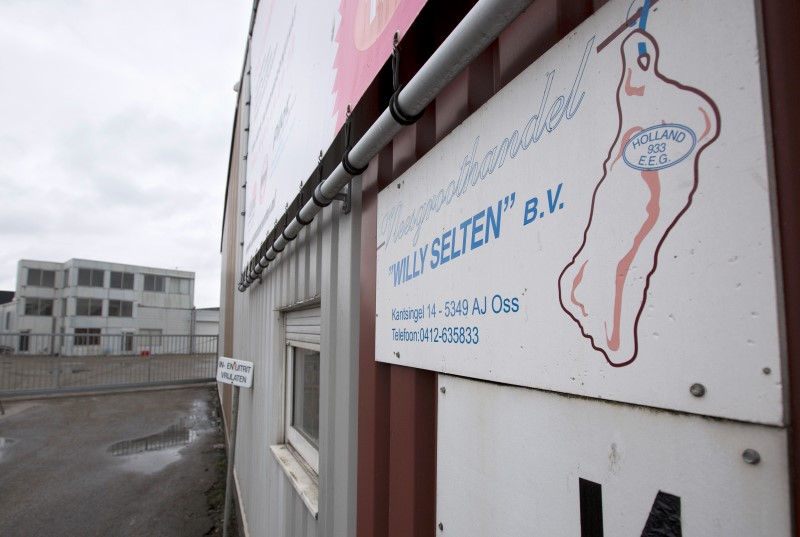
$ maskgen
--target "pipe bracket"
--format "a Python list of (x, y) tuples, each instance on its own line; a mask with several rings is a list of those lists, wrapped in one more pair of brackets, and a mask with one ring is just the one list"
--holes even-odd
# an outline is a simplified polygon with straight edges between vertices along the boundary
[(415, 115), (409, 115), (400, 108), (398, 100), (399, 94), (403, 87), (402, 83), (393, 94), (389, 103), (389, 110), (393, 118), (398, 124), (406, 126), (414, 124), (417, 121), (424, 115), (424, 110)]

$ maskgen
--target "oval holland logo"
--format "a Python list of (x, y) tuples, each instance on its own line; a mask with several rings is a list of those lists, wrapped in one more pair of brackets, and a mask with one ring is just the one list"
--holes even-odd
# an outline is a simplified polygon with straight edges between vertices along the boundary
[(659, 170), (675, 165), (689, 156), (692, 152), (696, 144), (696, 136), (690, 128), (677, 124), (662, 124), (645, 129), (632, 136), (625, 146), (623, 153), (623, 158), (626, 164), (634, 169), (650, 171)]

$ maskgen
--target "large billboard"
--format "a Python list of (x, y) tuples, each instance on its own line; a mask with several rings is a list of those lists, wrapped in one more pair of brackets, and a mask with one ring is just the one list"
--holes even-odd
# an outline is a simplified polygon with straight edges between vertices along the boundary
[[(492, 381), (746, 421), (781, 424), (784, 419), (771, 185), (767, 157), (756, 10), (753, 0), (629, 2), (612, 0), (507, 86), (378, 197), (376, 360)], [(635, 8), (645, 6), (644, 17), (632, 17)]]
[(344, 123), (348, 104), (354, 107), (391, 53), (394, 33), (404, 34), (418, 14), (426, 0), (329, 0), (318, 2), (264, 0), (259, 2), (250, 47), (249, 81), (250, 85), (250, 110), (244, 243), (244, 262), (249, 261), (286, 207), (298, 193), (300, 185), (314, 170), (320, 152), (327, 149)]

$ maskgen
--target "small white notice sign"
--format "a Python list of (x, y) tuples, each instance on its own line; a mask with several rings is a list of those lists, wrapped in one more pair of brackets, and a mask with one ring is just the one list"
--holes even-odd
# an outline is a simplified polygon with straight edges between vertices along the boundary
[(216, 378), (218, 382), (229, 384), (236, 386), (248, 388), (252, 387), (253, 364), (254, 363), (225, 357), (220, 357), (218, 361), (218, 368)]

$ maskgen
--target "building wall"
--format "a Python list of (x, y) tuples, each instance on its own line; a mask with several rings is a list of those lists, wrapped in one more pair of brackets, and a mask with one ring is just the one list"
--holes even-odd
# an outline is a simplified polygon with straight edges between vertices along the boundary
[(209, 310), (201, 309), (196, 311), (195, 309), (194, 334), (200, 336), (215, 336), (219, 335), (219, 310), (217, 309)]
[[(449, 530), (461, 535), (486, 535), (512, 521), (533, 529), (535, 522), (525, 517), (532, 511), (510, 507), (538, 503), (546, 497), (525, 496), (537, 477), (530, 467), (547, 472), (547, 459), (529, 463), (524, 451), (511, 449), (505, 444), (534, 446), (516, 412), (538, 419), (536, 407), (564, 398), (558, 394), (461, 379), (375, 362), (375, 259), (371, 244), (376, 244), (376, 195), (432, 147), (431, 138), (438, 142), (489, 98), (606, 2), (574, 2), (537, 0), (483, 55), (442, 92), (419, 123), (404, 130), (370, 167), (364, 177), (362, 258), (361, 349), (359, 396), (359, 484), (358, 535), (447, 535)], [(601, 400), (577, 400), (548, 415), (556, 430), (561, 423), (570, 431), (561, 437), (550, 436), (538, 442), (551, 450), (546, 456), (554, 456), (580, 436), (581, 415), (594, 412), (623, 416), (627, 411)], [(774, 515), (772, 528), (786, 528), (786, 477), (773, 474), (773, 496), (750, 503), (750, 520), (760, 525), (759, 508)], [(775, 449), (770, 452), (777, 469), (784, 465), (788, 454), (781, 448), (786, 431), (741, 427), (740, 434), (753, 434)], [(476, 519), (462, 518), (449, 522), (434, 518), (446, 494), (448, 514), (455, 513), (454, 505), (460, 505), (460, 514), (473, 512)], [(797, 169), (787, 163), (778, 185), (796, 197)], [(783, 78), (794, 79), (797, 72), (784, 62), (772, 70), (785, 93), (790, 85)], [(483, 392), (492, 393), (470, 412), (452, 411)], [(782, 218), (784, 238), (797, 235), (796, 217)], [(677, 441), (665, 460), (680, 459), (682, 448)], [(446, 484), (426, 479), (446, 467)], [(669, 413), (652, 413), (649, 426), (668, 419)], [(796, 113), (798, 106), (784, 95), (781, 106)], [(482, 508), (493, 504), (498, 524), (491, 526), (492, 517)], [(451, 398), (451, 383), (456, 383), (464, 391)], [(787, 50), (773, 36), (777, 56)], [(481, 479), (467, 484), (464, 476), (480, 474)], [(796, 153), (784, 150), (783, 159), (796, 160)], [(682, 424), (703, 423), (702, 419), (685, 418)], [(780, 122), (790, 129), (787, 116), (780, 111)], [(577, 490), (573, 488), (575, 517), (578, 513)], [(444, 400), (454, 401), (444, 414), (441, 407)], [(767, 18), (778, 28), (785, 18)], [(789, 364), (797, 362), (796, 352), (789, 355)], [(431, 460), (438, 460), (440, 466), (431, 470)], [(767, 10), (779, 12), (778, 2)], [(702, 438), (714, 436), (709, 427)], [(779, 139), (788, 143), (785, 129)], [(646, 516), (651, 498), (641, 512)], [(435, 393), (438, 385), (448, 393)], [(788, 458), (797, 456), (796, 446)], [(444, 530), (434, 529), (442, 521)], [(728, 423), (732, 430), (740, 425)], [(793, 264), (796, 257), (784, 261)], [(796, 254), (795, 240), (791, 249)]]
[[(242, 126), (245, 121), (246, 106), (244, 92), (240, 90), (234, 117), (233, 131), (225, 198), (220, 249), (221, 257), (221, 272), (219, 324), (219, 356), (233, 357), (235, 299), (238, 292), (236, 288), (241, 266), (241, 254), (239, 250), (239, 224), (241, 217), (239, 213), (243, 189), (241, 185), (240, 174), (243, 168), (242, 135)], [(226, 425), (226, 432), (230, 431), (233, 388), (227, 384), (219, 384), (219, 391), (224, 420)]]
[[(244, 169), (247, 147), (246, 139), (248, 95), (245, 83), (239, 97), (229, 171), (222, 241), (222, 281), (220, 307), (220, 354), (254, 362), (253, 389), (241, 389), (237, 425), (235, 482), (243, 525), (248, 535), (303, 536), (338, 536), (355, 534), (356, 491), (357, 367), (358, 303), (358, 263), (360, 232), (360, 197), (357, 183), (351, 213), (344, 215), (336, 201), (316, 218), (265, 272), (263, 280), (242, 294), (236, 290), (242, 263), (242, 238), (246, 183)], [(284, 387), (286, 352), (282, 311), (297, 305), (315, 303), (321, 308), (320, 345), (320, 384), (318, 517), (309, 510), (269, 447), (284, 444)], [(229, 432), (231, 425), (232, 389), (225, 385), (220, 393)]]
[[(476, 459), (463, 458), (475, 465), (492, 464), (493, 444), (469, 427), (458, 428), (458, 421), (478, 427), (482, 410), (502, 424), (501, 417), (519, 410), (535, 415), (539, 403), (557, 408), (551, 419), (567, 428), (582, 413), (615, 414), (616, 403), (565, 397), (556, 393), (461, 379), (375, 361), (375, 254), (378, 194), (497, 92), (606, 2), (602, 1), (536, 0), (516, 22), (438, 97), (418, 123), (403, 130), (389, 147), (373, 159), (359, 186), (361, 201), (350, 217), (336, 216), (329, 207), (269, 268), (264, 280), (243, 293), (233, 292), (237, 279), (223, 276), (223, 295), (235, 304), (233, 313), (223, 307), (223, 326), (230, 324), (233, 355), (258, 363), (253, 391), (242, 391), (236, 468), (249, 535), (345, 535), (374, 536), (437, 535), (437, 459), (446, 461), (448, 454), (438, 451), (437, 434), (457, 432), (464, 437), (448, 436), (447, 450), (456, 442), (486, 448)], [(320, 470), (320, 522), (313, 521), (265, 448), (281, 440), (281, 340), (279, 308), (318, 296), (322, 305), (323, 337), (338, 350), (322, 357), (336, 370), (324, 369), (322, 408), (326, 422), (340, 424), (335, 433), (357, 430), (358, 441), (332, 434), (329, 424), (322, 437), (327, 438)], [(794, 126), (798, 108), (791, 94), (797, 74), (781, 40), (797, 41), (788, 21), (798, 21), (798, 8), (791, 7), (791, 16), (782, 16), (788, 3), (763, 5), (773, 127), (776, 141), (777, 188), (779, 193), (781, 261), (785, 275), (796, 273), (798, 222), (792, 207), (799, 203)], [(449, 33), (469, 6), (454, 7), (431, 1), (403, 43), (403, 80), (414, 73)], [(793, 383), (788, 395), (797, 411), (797, 354), (798, 284), (786, 280), (786, 334), (788, 365)], [(226, 216), (223, 238), (223, 264), (235, 274), (241, 262), (236, 216)], [(470, 402), (479, 393), (482, 404), (465, 417), (455, 405), (440, 414), (440, 387), (455, 385)], [(777, 437), (776, 446), (794, 434), (789, 451), (777, 449), (775, 461), (788, 456), (794, 477), (797, 471), (797, 427), (788, 427), (763, 436)], [(386, 105), (388, 88), (379, 84), (359, 105), (365, 123)], [(701, 432), (712, 430), (704, 418), (687, 417), (681, 421)], [(358, 473), (356, 502), (349, 488), (330, 488), (333, 484), (350, 483), (350, 475)], [(618, 411), (618, 415), (650, 416), (651, 410), (633, 406)], [(674, 419), (670, 413), (653, 413), (646, 426)], [(348, 308), (328, 306), (346, 291), (346, 283), (359, 292), (338, 300)], [(358, 408), (340, 394), (345, 387), (357, 390)], [(776, 475), (776, 497), (784, 498), (786, 483)], [(548, 446), (556, 452), (561, 442), (570, 442), (573, 431)], [(225, 213), (236, 215), (244, 208), (229, 201)], [(335, 236), (335, 247), (316, 242), (327, 234)], [(358, 366), (341, 364), (344, 356), (359, 358)], [(480, 484), (472, 483), (472, 501), (481, 496)], [(492, 407), (510, 397), (512, 410)], [(494, 488), (514, 480), (508, 473), (506, 482), (491, 481)], [(506, 439), (531, 441), (524, 433)], [(728, 423), (717, 428), (741, 428), (739, 423)], [(674, 449), (663, 457), (691, 452)], [(459, 487), (447, 483), (448, 494)], [(524, 516), (524, 509), (508, 516)], [(774, 512), (783, 517), (783, 505)], [(519, 459), (523, 450), (511, 453)], [(525, 483), (513, 485), (525, 490)], [(329, 464), (344, 461), (341, 467)]]
[[(100, 329), (102, 334), (136, 333), (141, 329), (160, 329), (164, 335), (190, 335), (192, 331), (194, 284), (194, 273), (190, 272), (88, 260), (73, 259), (63, 263), (28, 260), (19, 260), (15, 300), (3, 310), (13, 312), (12, 330), (5, 330), (5, 324), (0, 325), (0, 330), (8, 332), (28, 331), (32, 334), (50, 334), (55, 333), (74, 334), (76, 329)], [(31, 338), (30, 352), (37, 353), (59, 352), (63, 353), (82, 352), (87, 349), (72, 348), (69, 338), (63, 348), (55, 348), (49, 338)], [(55, 271), (54, 287), (27, 285), (30, 269)], [(52, 315), (25, 315), (26, 300), (43, 299), (53, 300)], [(103, 287), (79, 285), (79, 272), (82, 268), (103, 271)], [(102, 302), (102, 316), (77, 315), (78, 300), (87, 298)], [(133, 289), (110, 288), (111, 272), (134, 273)], [(131, 317), (110, 315), (109, 301), (119, 300), (133, 303)], [(145, 291), (145, 274), (164, 277), (164, 292)]]
[(9, 332), (17, 332), (17, 309), (18, 305), (16, 301), (12, 301), (8, 303), (0, 305), (0, 333)]
[[(244, 95), (240, 99), (232, 151), (241, 160), (231, 159), (222, 242), (221, 352), (256, 363), (253, 390), (242, 390), (237, 428), (236, 480), (246, 527), (249, 535), (430, 535), (435, 524), (436, 373), (374, 362), (374, 289), (375, 201), (378, 190), (397, 177), (501, 87), (501, 75), (506, 83), (558, 38), (559, 32), (548, 27), (546, 35), (521, 44), (523, 37), (506, 38), (504, 47), (494, 46), (452, 84), (416, 125), (404, 130), (389, 148), (369, 164), (362, 191), (360, 181), (354, 182), (354, 192), (362, 192), (370, 204), (362, 209), (357, 199), (350, 216), (340, 216), (335, 202), (265, 271), (263, 281), (238, 294), (235, 289), (241, 268), (241, 214), (245, 205), (239, 167), (246, 152), (241, 148), (241, 127), (246, 127)], [(279, 309), (316, 296), (321, 300), (323, 322), (319, 520), (315, 521), (270, 454), (267, 447), (282, 442), (282, 349)], [(455, 6), (430, 1), (403, 43), (402, 79), (410, 77), (445, 38), (473, 3)], [(541, 2), (509, 33), (526, 37), (532, 24), (537, 29), (546, 25), (539, 18), (557, 22), (565, 33), (577, 20), (569, 3)], [(365, 130), (384, 108), (392, 89), (385, 78), (373, 84), (353, 114), (356, 132)], [(230, 390), (222, 387), (222, 398), (230, 430)], [(498, 71), (492, 62), (502, 51), (505, 69)], [(360, 218), (367, 218), (370, 224), (362, 230)]]
[[(255, 362), (253, 389), (240, 391), (236, 462), (240, 499), (250, 535), (327, 536), (353, 535), (355, 522), (356, 448), (357, 316), (352, 315), (358, 304), (358, 262), (360, 227), (360, 204), (357, 195), (351, 213), (344, 216), (337, 202), (324, 210), (268, 269), (262, 283), (253, 285), (247, 293), (237, 293), (235, 297), (236, 321), (233, 338), (233, 356)], [(315, 520), (270, 451), (270, 446), (284, 443), (283, 424), (283, 388), (285, 352), (282, 317), (279, 310), (317, 299), (322, 311), (321, 335), (319, 517)]]

